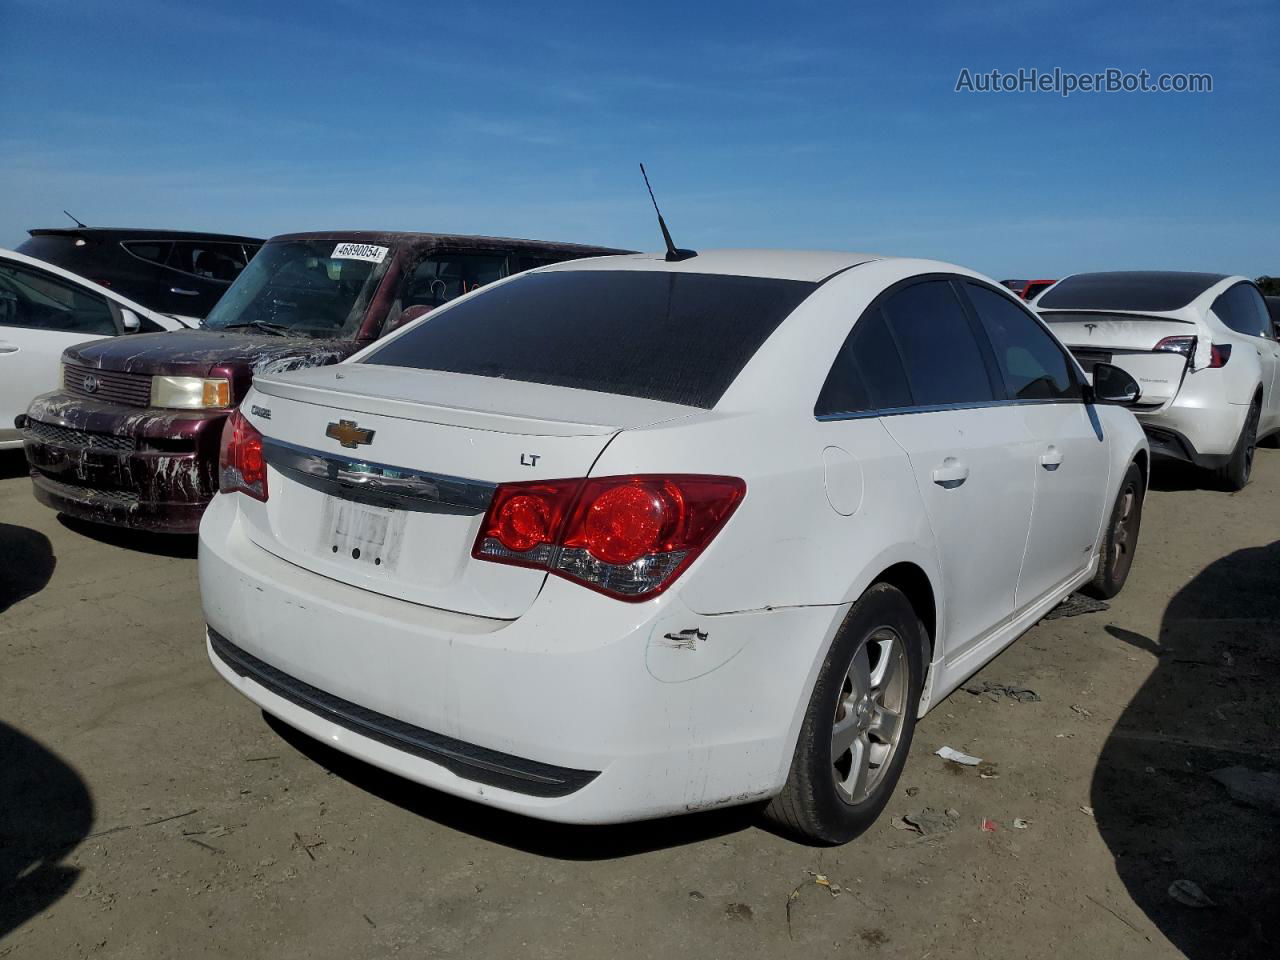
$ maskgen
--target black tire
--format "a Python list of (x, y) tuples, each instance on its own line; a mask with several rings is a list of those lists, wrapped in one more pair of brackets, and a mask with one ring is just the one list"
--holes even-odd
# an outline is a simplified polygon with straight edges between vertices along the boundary
[[(891, 796), (906, 761), (914, 731), (924, 675), (922, 645), (927, 638), (924, 626), (907, 598), (895, 587), (882, 583), (871, 586), (850, 609), (821, 668), (804, 718), (786, 784), (765, 810), (766, 816), (792, 835), (809, 842), (831, 845), (845, 843), (862, 833), (876, 820)], [(838, 713), (842, 722), (858, 720), (851, 711), (846, 713), (850, 696), (849, 676), (860, 650), (877, 644), (878, 658), (870, 662), (870, 676), (875, 676), (881, 659), (893, 655), (892, 639), (885, 648), (887, 633), (899, 638), (902, 660), (894, 659), (894, 701), (902, 704), (896, 741), (878, 766), (871, 765), (865, 797), (854, 803), (844, 798), (836, 778), (839, 758), (833, 758), (832, 740)], [(868, 733), (877, 749), (874, 730), (880, 719), (878, 714)]]
[(1111, 599), (1122, 590), (1131, 568), (1138, 542), (1145, 489), (1142, 473), (1138, 465), (1134, 462), (1129, 467), (1122, 482), (1105, 530), (1098, 568), (1094, 578), (1082, 591), (1098, 599)]
[(1256, 400), (1251, 407), (1234, 449), (1227, 463), (1214, 471), (1215, 478), (1224, 489), (1230, 492), (1241, 491), (1250, 481), (1257, 440), (1257, 432), (1260, 416), (1260, 403)]

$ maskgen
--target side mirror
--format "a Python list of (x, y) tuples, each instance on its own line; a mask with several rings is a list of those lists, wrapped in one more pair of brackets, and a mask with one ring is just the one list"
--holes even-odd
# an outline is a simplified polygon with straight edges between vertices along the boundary
[(124, 308), (120, 310), (123, 329), (126, 334), (137, 333), (141, 328), (141, 319), (131, 310)]
[(1141, 389), (1136, 379), (1120, 367), (1100, 361), (1093, 367), (1093, 383), (1088, 392), (1093, 402), (1108, 403), (1131, 406), (1137, 403), (1141, 396)]
[(392, 322), (388, 323), (383, 331), (384, 335), (393, 331), (429, 313), (434, 308), (429, 305), (416, 304), (403, 309), (400, 313)]

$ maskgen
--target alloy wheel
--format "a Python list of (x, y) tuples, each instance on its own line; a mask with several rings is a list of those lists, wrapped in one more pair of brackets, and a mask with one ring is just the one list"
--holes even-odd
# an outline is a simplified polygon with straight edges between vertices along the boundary
[(876, 788), (893, 759), (902, 733), (906, 704), (909, 674), (904, 643), (900, 635), (890, 627), (879, 627), (859, 645), (846, 674), (836, 705), (831, 740), (832, 777), (838, 794), (845, 803), (854, 804), (861, 802)]

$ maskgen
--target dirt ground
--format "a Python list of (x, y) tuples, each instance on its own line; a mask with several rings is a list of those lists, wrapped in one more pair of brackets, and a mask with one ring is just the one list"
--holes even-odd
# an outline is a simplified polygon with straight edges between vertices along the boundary
[[(1262, 450), (1253, 484), (1238, 496), (1201, 489), (1187, 471), (1162, 470), (1148, 499), (1137, 560), (1127, 588), (1108, 611), (1042, 622), (974, 678), (1034, 689), (1038, 703), (954, 693), (921, 722), (899, 791), (876, 827), (842, 849), (809, 848), (768, 831), (752, 808), (619, 828), (565, 829), (486, 810), (389, 777), (275, 724), (216, 677), (205, 657), (192, 542), (120, 535), (60, 520), (32, 499), (19, 457), (0, 460), (0, 958), (68, 958), (341, 957), (774, 957), (826, 955), (897, 958), (1232, 958), (1280, 956), (1279, 812), (1237, 803), (1208, 773), (1229, 766), (1280, 771), (1280, 451)], [(937, 835), (921, 836), (894, 823), (927, 807), (958, 812)], [(1183, 906), (1168, 895), (1172, 882), (1195, 882), (1215, 906)], [(932, 755), (943, 744), (983, 757), (990, 766), (959, 769)]]

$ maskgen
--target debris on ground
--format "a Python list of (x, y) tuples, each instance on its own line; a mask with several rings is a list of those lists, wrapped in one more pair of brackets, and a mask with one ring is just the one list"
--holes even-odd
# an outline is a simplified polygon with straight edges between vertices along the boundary
[(754, 914), (752, 908), (745, 903), (735, 902), (727, 905), (725, 909), (725, 913), (728, 918), (732, 920), (743, 921), (750, 921), (754, 919)]
[(994, 702), (1007, 698), (1019, 702), (1037, 702), (1041, 700), (1040, 696), (1033, 690), (984, 680), (981, 685), (973, 685), (960, 687), (964, 692), (980, 697), (984, 696)]
[(1185, 906), (1195, 908), (1205, 908), (1218, 906), (1195, 882), (1188, 879), (1180, 879), (1173, 882), (1168, 889), (1168, 894), (1171, 899)]
[(980, 824), (981, 830), (984, 832), (993, 833), (997, 831), (998, 825), (994, 820), (987, 818), (983, 818)]
[(1091, 818), (1095, 818), (1094, 807), (1086, 805), (1079, 806), (1080, 811), (1086, 815)]
[(1240, 766), (1234, 766), (1213, 771), (1209, 776), (1224, 786), (1233, 800), (1245, 805), (1280, 814), (1280, 774), (1258, 771)]
[(1015, 829), (1024, 830), (1028, 828), (1031, 824), (1031, 821), (1021, 818), (1014, 818), (1012, 825)]
[(953, 809), (942, 810), (931, 807), (926, 807), (917, 812), (905, 814), (893, 824), (900, 829), (911, 830), (923, 836), (934, 836), (948, 832), (954, 827), (956, 821), (959, 817), (959, 812)]
[(988, 762), (984, 762), (978, 766), (979, 777), (982, 779), (997, 779), (999, 775), (996, 764)]
[(1079, 593), (1073, 593), (1042, 618), (1045, 621), (1108, 610), (1111, 605), (1105, 601), (1096, 600)]
[(956, 750), (948, 746), (943, 746), (936, 751), (935, 754), (943, 759), (967, 766), (977, 766), (983, 762), (981, 758), (975, 757)]
[[(833, 884), (826, 875), (806, 870), (811, 879), (803, 882), (793, 889), (788, 896), (786, 904), (786, 916), (789, 940), (792, 936), (792, 906), (801, 899), (801, 892), (810, 885), (820, 886), (827, 890), (831, 897), (836, 897), (840, 895), (843, 889), (837, 884)], [(748, 907), (748, 915), (746, 919), (750, 919), (750, 912)]]
[(1073, 704), (1070, 709), (1083, 717), (1088, 718), (1092, 716), (1091, 711), (1079, 704)]

